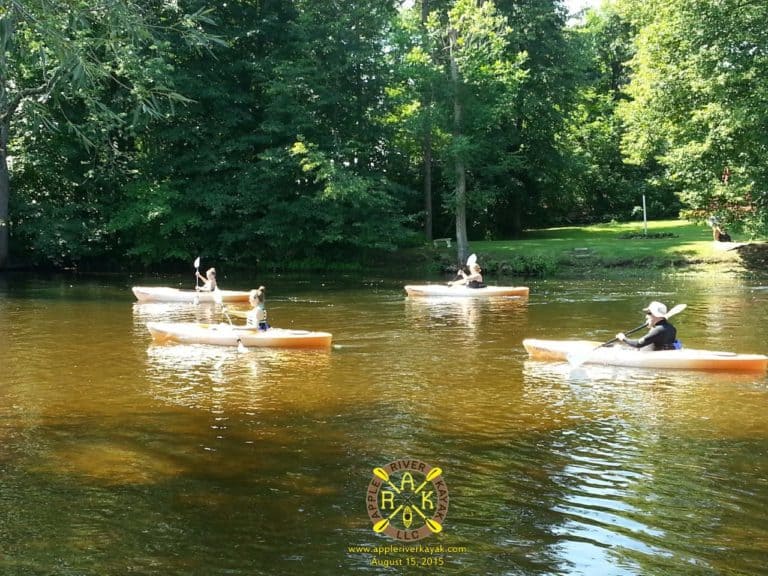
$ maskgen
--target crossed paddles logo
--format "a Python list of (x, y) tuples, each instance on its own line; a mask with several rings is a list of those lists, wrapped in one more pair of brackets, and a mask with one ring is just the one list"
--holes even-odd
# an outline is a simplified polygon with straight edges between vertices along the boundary
[(417, 460), (396, 460), (382, 467), (375, 468), (366, 493), (366, 506), (375, 532), (385, 534), (400, 541), (416, 541), (442, 531), (447, 513), (449, 500), (447, 486), (443, 477), (442, 469)]

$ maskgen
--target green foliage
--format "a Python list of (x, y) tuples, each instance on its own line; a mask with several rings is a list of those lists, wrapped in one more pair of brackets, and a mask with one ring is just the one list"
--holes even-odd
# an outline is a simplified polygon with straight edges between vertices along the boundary
[[(289, 2), (238, 0), (216, 5), (215, 23), (202, 3), (147, 3), (65, 0), (57, 4), (34, 0), (11, 3), (0, 15), (0, 134), (7, 137), (12, 181), (0, 163), (0, 221), (11, 183), (10, 221), (15, 252), (33, 262), (69, 266), (133, 264), (155, 267), (204, 255), (207, 260), (248, 267), (268, 263), (271, 269), (360, 265), (419, 242), (428, 208), (424, 188), (429, 161), (435, 236), (452, 236), (463, 204), (471, 240), (523, 237), (526, 229), (558, 223), (621, 221), (641, 216), (636, 209), (644, 195), (650, 219), (684, 214), (700, 221), (714, 214), (731, 230), (752, 237), (768, 231), (765, 83), (768, 8), (762, 3), (692, 0), (616, 0), (589, 14), (580, 25), (568, 26), (561, 1), (422, 0), (407, 9), (394, 0), (293, 0)], [(562, 261), (533, 252), (504, 260), (513, 274), (544, 275)]]
[(633, 54), (634, 29), (632, 24), (608, 4), (599, 12), (589, 12), (583, 24), (572, 30), (572, 39), (581, 55), (582, 83), (578, 91), (578, 101), (572, 110), (564, 142), (571, 153), (566, 202), (561, 202), (562, 222), (602, 222), (614, 220), (625, 220), (636, 215), (636, 208), (645, 194), (649, 213), (653, 218), (676, 217), (680, 207), (669, 182), (660, 177), (661, 169), (653, 159), (637, 164), (625, 164), (620, 145), (625, 129), (615, 111), (625, 99), (624, 90), (631, 77), (631, 69), (626, 65)]
[[(130, 163), (125, 157), (128, 132), (141, 129), (145, 117), (160, 117), (177, 104), (188, 102), (170, 83), (172, 38), (200, 49), (213, 40), (201, 27), (211, 22), (205, 9), (185, 14), (172, 3), (155, 3), (142, 7), (130, 2), (108, 0), (51, 2), (38, 0), (11, 3), (0, 14), (0, 206), (0, 222), (5, 223), (8, 205), (19, 211), (9, 218), (21, 255), (60, 264), (103, 255), (117, 244), (105, 229), (105, 221), (109, 219), (114, 189), (104, 188), (106, 181), (117, 187)], [(42, 148), (46, 138), (62, 142), (65, 136), (76, 141), (84, 150), (66, 149), (66, 153)], [(6, 260), (5, 226), (0, 226), (0, 268)], [(27, 171), (33, 166), (54, 173), (41, 177)], [(13, 155), (14, 178), (9, 179), (8, 152)], [(105, 166), (91, 167), (92, 159), (110, 162)], [(43, 180), (42, 188), (20, 188)], [(12, 197), (11, 184), (17, 197)]]
[(528, 255), (523, 254), (516, 255), (498, 267), (498, 273), (502, 275), (522, 276), (531, 277), (545, 277), (554, 275), (558, 269), (558, 264), (555, 258), (549, 255), (537, 254)]
[(765, 232), (765, 212), (768, 207), (768, 161), (766, 157), (766, 84), (760, 80), (768, 75), (768, 60), (763, 55), (768, 39), (765, 23), (768, 18), (768, 5), (727, 0), (715, 3), (698, 0), (677, 0), (641, 3), (635, 0), (623, 0), (617, 4), (638, 25), (637, 52), (632, 63), (634, 73), (627, 91), (631, 99), (621, 105), (620, 112), (629, 129), (622, 145), (631, 160), (641, 162), (655, 157), (665, 169), (667, 178), (674, 183), (691, 214), (721, 214), (724, 221), (738, 224), (754, 233)]

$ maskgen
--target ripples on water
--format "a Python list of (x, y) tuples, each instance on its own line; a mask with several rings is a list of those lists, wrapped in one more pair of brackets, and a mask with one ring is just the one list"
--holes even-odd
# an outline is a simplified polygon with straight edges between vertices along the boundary
[[(332, 351), (251, 349), (246, 353), (213, 346), (153, 345), (144, 324), (150, 320), (225, 322), (216, 306), (132, 304), (129, 298), (91, 288), (72, 296), (68, 287), (0, 301), (0, 316), (11, 329), (0, 353), (5, 379), (0, 386), (0, 536), (0, 572), (10, 574), (52, 573), (63, 561), (75, 574), (136, 573), (155, 574), (392, 573), (370, 566), (371, 555), (348, 552), (347, 546), (388, 543), (371, 532), (363, 497), (373, 467), (410, 456), (443, 467), (452, 498), (445, 532), (429, 543), (468, 547), (465, 553), (446, 555), (446, 568), (418, 573), (485, 574), (761, 574), (768, 549), (768, 425), (764, 410), (768, 389), (764, 375), (676, 373), (532, 362), (519, 344), (526, 336), (605, 339), (641, 320), (639, 310), (650, 298), (689, 304), (676, 323), (685, 339), (700, 348), (739, 349), (765, 345), (753, 335), (768, 321), (768, 292), (757, 287), (701, 287), (655, 280), (651, 285), (544, 283), (533, 287), (531, 298), (476, 301), (407, 299), (399, 289), (375, 284), (362, 290), (317, 290), (296, 294), (271, 288), (267, 306), (273, 325), (333, 331)], [(63, 524), (60, 509), (72, 510)]]

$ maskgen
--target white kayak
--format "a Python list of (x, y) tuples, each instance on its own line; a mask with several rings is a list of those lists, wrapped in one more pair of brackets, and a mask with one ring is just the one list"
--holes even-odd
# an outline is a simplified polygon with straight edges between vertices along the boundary
[(406, 285), (405, 290), (409, 296), (422, 297), (438, 296), (442, 297), (446, 296), (457, 297), (527, 297), (529, 293), (529, 287), (499, 286), (488, 286), (481, 288), (472, 288), (462, 285), (454, 285), (429, 284), (425, 285)]
[(332, 340), (332, 334), (327, 332), (273, 328), (261, 332), (255, 327), (250, 327), (225, 324), (209, 324), (182, 322), (147, 322), (147, 327), (154, 340), (159, 343), (172, 342), (186, 344), (205, 344), (225, 346), (268, 347), (288, 347), (297, 348), (330, 347)]
[(539, 360), (570, 362), (641, 368), (722, 371), (765, 371), (768, 367), (768, 356), (756, 354), (741, 354), (728, 352), (688, 349), (654, 351), (640, 350), (625, 346), (599, 347), (601, 342), (583, 341), (568, 341), (525, 339), (522, 344), (532, 359)]
[[(214, 293), (209, 291), (184, 290), (170, 287), (153, 287), (135, 286), (131, 289), (139, 302), (214, 302)], [(247, 302), (249, 297), (249, 291), (218, 290), (222, 302)]]

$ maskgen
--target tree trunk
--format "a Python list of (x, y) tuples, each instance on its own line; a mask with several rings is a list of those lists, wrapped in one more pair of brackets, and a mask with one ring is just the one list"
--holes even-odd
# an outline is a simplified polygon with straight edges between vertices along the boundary
[[(466, 174), (464, 160), (457, 154), (455, 158), (455, 206), (457, 254), (459, 266), (464, 264), (468, 254), (468, 245), (466, 221)], [(453, 135), (456, 140), (461, 136), (463, 111), (460, 95), (460, 82), (458, 66), (455, 56), (457, 33), (452, 29), (449, 33), (450, 59), (451, 77), (454, 90), (454, 124)]]
[[(425, 237), (427, 241), (433, 240), (433, 217), (432, 194), (432, 145), (430, 131), (424, 134), (423, 149), (424, 175), (424, 202), (425, 216), (424, 227)], [(431, 128), (428, 124), (427, 129)]]
[[(427, 112), (427, 116), (425, 122), (422, 145), (423, 159), (423, 172), (424, 178), (423, 185), (425, 217), (424, 226), (425, 237), (428, 242), (433, 239), (433, 216), (432, 193), (432, 143), (431, 132), (432, 126), (431, 111), (432, 101), (430, 88), (428, 93), (425, 97), (424, 108)], [(421, 21), (423, 27), (426, 24), (429, 13), (429, 0), (422, 0), (421, 9)]]
[(0, 123), (0, 269), (5, 268), (8, 262), (9, 250), (9, 229), (8, 212), (10, 188), (10, 184), (7, 160), (7, 146), (9, 129), (7, 123)]

